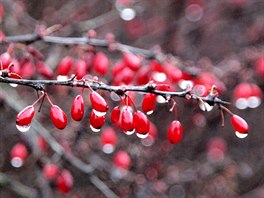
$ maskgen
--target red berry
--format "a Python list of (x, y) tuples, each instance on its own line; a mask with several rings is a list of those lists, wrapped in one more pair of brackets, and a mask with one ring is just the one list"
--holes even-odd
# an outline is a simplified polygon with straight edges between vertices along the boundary
[(179, 80), (181, 80), (183, 76), (183, 74), (181, 70), (175, 66), (169, 63), (167, 63), (164, 65), (166, 74), (171, 80), (171, 81), (175, 83), (179, 82)]
[(34, 106), (30, 105), (25, 108), (17, 115), (16, 120), (16, 124), (18, 128), (21, 127), (28, 127), (31, 123), (34, 116), (35, 110), (34, 111)]
[(118, 75), (125, 67), (125, 65), (123, 61), (118, 61), (120, 62), (116, 62), (112, 68), (112, 75), (115, 79), (116, 75)]
[(127, 85), (131, 83), (135, 74), (134, 73), (130, 68), (126, 67), (118, 73), (114, 79), (113, 84), (116, 85), (126, 84)]
[(128, 66), (131, 70), (136, 71), (140, 68), (141, 64), (140, 58), (137, 56), (131, 53), (124, 53), (123, 56), (124, 64), (125, 62), (126, 66)]
[(7, 52), (6, 52), (0, 55), (0, 65), (1, 63), (3, 68), (0, 68), (0, 69), (4, 69), (8, 68), (8, 67), (12, 61), (12, 59), (9, 53)]
[(128, 107), (125, 107), (122, 112), (121, 117), (121, 126), (124, 132), (129, 135), (133, 134), (134, 130), (134, 124), (133, 115), (131, 111), (130, 111)]
[(113, 108), (111, 115), (111, 120), (113, 123), (117, 123), (119, 121), (120, 117), (120, 108), (121, 107), (117, 106)]
[(26, 62), (22, 67), (21, 70), (21, 76), (26, 79), (28, 79), (32, 77), (36, 72), (36, 68), (33, 62), (31, 61)]
[(53, 74), (53, 72), (50, 67), (43, 62), (44, 61), (39, 61), (37, 64), (37, 68), (39, 73), (43, 76), (49, 79), (52, 78)]
[(234, 130), (240, 133), (248, 133), (249, 128), (247, 123), (244, 119), (237, 115), (233, 115), (231, 119), (231, 120)]
[(156, 99), (157, 95), (151, 93), (147, 93), (144, 97), (142, 103), (142, 110), (149, 115), (150, 114), (154, 111), (156, 103)]
[(108, 109), (108, 105), (105, 100), (100, 94), (95, 91), (92, 91), (90, 94), (90, 99), (92, 106), (92, 108), (98, 112), (100, 112), (104, 114), (106, 113)]
[(48, 148), (48, 144), (45, 138), (41, 136), (40, 135), (37, 139), (37, 144), (40, 150), (42, 151), (46, 151)]
[(95, 132), (99, 132), (103, 125), (104, 125), (105, 121), (105, 116), (99, 116), (95, 114), (94, 110), (91, 111), (90, 120), (90, 125), (91, 129)]
[(81, 59), (80, 59), (76, 61), (75, 66), (75, 72), (77, 80), (79, 80), (83, 78), (87, 73), (87, 67), (85, 61)]
[(14, 145), (12, 149), (11, 148), (10, 157), (11, 159), (16, 157), (22, 159), (20, 160), (25, 160), (26, 156), (27, 158), (28, 153), (27, 149), (25, 145), (21, 143), (16, 143), (18, 144)]
[(120, 151), (116, 153), (114, 157), (114, 165), (119, 168), (128, 169), (129, 169), (131, 162), (130, 156), (129, 156), (127, 152), (123, 151)]
[(61, 193), (65, 193), (66, 194), (71, 191), (71, 190), (73, 187), (74, 180), (72, 175), (68, 170), (64, 169), (65, 170), (62, 170), (56, 181), (56, 186), (57, 190), (61, 192)]
[(101, 144), (103, 145), (107, 144), (116, 145), (117, 139), (116, 133), (115, 132), (113, 128), (109, 127), (107, 128), (102, 132), (101, 137)]
[(66, 127), (67, 123), (67, 117), (65, 113), (61, 110), (61, 108), (56, 105), (52, 105), (51, 109), (50, 110), (50, 117), (55, 127), (59, 129), (64, 129)]
[(136, 77), (137, 83), (138, 85), (142, 85), (147, 84), (150, 80), (151, 72), (149, 67), (147, 66), (143, 66), (137, 71), (136, 75), (137, 73)]
[(57, 67), (57, 75), (67, 76), (71, 70), (71, 69), (73, 65), (73, 58), (69, 56), (67, 56), (63, 58), (59, 63)]
[(21, 143), (16, 143), (18, 144), (14, 145), (10, 152), (11, 163), (14, 167), (18, 168), (22, 166), (24, 161), (28, 155), (28, 153), (27, 149), (25, 145)]
[(47, 179), (51, 180), (56, 178), (59, 174), (59, 167), (55, 164), (47, 164), (43, 169), (43, 176)]
[(256, 70), (257, 72), (260, 77), (264, 77), (264, 55), (262, 56), (256, 61), (256, 66), (255, 64)]
[(150, 128), (150, 124), (148, 119), (146, 115), (142, 112), (140, 111), (138, 111), (134, 113), (133, 118), (135, 126), (135, 131), (136, 129), (137, 133), (142, 134), (146, 134), (148, 133)]
[(107, 73), (109, 65), (109, 61), (107, 57), (104, 53), (100, 52), (96, 54), (94, 58), (94, 69), (98, 74), (105, 75)]
[(77, 95), (73, 102), (71, 110), (71, 114), (72, 118), (76, 121), (79, 121), (83, 118), (84, 114), (84, 101), (82, 95)]
[(174, 120), (170, 125), (168, 129), (168, 132), (167, 137), (170, 142), (174, 144), (175, 144), (179, 143), (182, 138), (183, 134), (182, 130), (182, 126), (180, 122), (176, 120)]

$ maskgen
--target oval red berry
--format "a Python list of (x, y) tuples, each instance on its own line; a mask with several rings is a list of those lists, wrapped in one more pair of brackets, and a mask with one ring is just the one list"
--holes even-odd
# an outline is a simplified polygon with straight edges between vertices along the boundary
[(170, 125), (168, 129), (168, 134), (167, 134), (168, 136), (167, 137), (170, 142), (174, 144), (176, 144), (180, 142), (182, 138), (183, 134), (182, 130), (182, 126), (180, 122), (176, 120), (174, 121), (170, 124)]

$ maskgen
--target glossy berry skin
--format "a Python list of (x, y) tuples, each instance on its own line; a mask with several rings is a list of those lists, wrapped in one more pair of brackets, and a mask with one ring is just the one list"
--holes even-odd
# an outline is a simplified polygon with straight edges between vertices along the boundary
[(56, 185), (56, 189), (62, 193), (66, 194), (70, 192), (73, 187), (74, 181), (72, 174), (67, 170), (65, 169), (63, 170), (62, 170), (60, 174), (56, 180), (55, 185)]
[(182, 130), (182, 126), (180, 122), (178, 120), (174, 120), (170, 125), (168, 129), (167, 138), (172, 144), (176, 144), (180, 142), (182, 138), (183, 134)]
[(16, 124), (19, 126), (25, 126), (30, 124), (31, 123), (34, 116), (35, 111), (34, 106), (30, 105), (31, 106), (28, 106), (25, 108), (17, 115), (16, 120)]
[(69, 75), (70, 72), (72, 68), (73, 64), (73, 58), (69, 56), (67, 56), (63, 58), (59, 63), (57, 67), (57, 75), (60, 75), (65, 76)]
[(74, 71), (76, 75), (77, 80), (81, 80), (87, 73), (87, 67), (85, 61), (81, 59), (80, 59), (76, 61), (75, 66), (75, 71)]
[(120, 108), (121, 107), (118, 106), (114, 107), (111, 113), (111, 119), (112, 123), (117, 123), (119, 121), (120, 117)]
[(249, 128), (247, 123), (244, 119), (237, 115), (233, 115), (231, 119), (231, 122), (233, 126), (234, 130), (240, 133), (248, 133)]
[(136, 71), (140, 68), (141, 64), (140, 58), (137, 56), (133, 54), (129, 53), (124, 53), (123, 56), (123, 60), (127, 67), (128, 66), (131, 70)]
[(133, 131), (134, 129), (134, 124), (133, 115), (131, 111), (126, 107), (122, 112), (121, 117), (121, 125), (122, 129), (126, 132), (129, 131)]
[(104, 53), (100, 52), (96, 54), (94, 58), (94, 69), (97, 73), (101, 75), (104, 75), (108, 72), (109, 62), (108, 58)]
[(65, 113), (61, 110), (61, 108), (56, 105), (52, 105), (51, 109), (50, 110), (50, 117), (55, 127), (59, 129), (64, 129), (66, 127), (67, 123), (67, 117)]
[(10, 157), (11, 159), (15, 158), (19, 158), (23, 161), (25, 160), (28, 155), (28, 153), (27, 149), (25, 145), (21, 143), (16, 143), (18, 144), (14, 145), (10, 152)]
[(109, 127), (105, 129), (102, 133), (100, 138), (101, 142), (102, 145), (109, 144), (114, 145), (112, 146), (116, 145), (117, 139), (116, 133), (115, 132), (113, 128)]
[(139, 111), (138, 111), (134, 113), (133, 118), (136, 132), (142, 134), (146, 134), (148, 133), (150, 129), (150, 125), (149, 121), (147, 117), (143, 112)]
[(90, 120), (90, 125), (95, 129), (102, 129), (100, 128), (104, 125), (105, 121), (105, 116), (98, 116), (93, 112), (95, 111), (91, 111)]
[(77, 95), (74, 100), (72, 104), (71, 110), (71, 114), (72, 118), (76, 121), (80, 121), (83, 118), (84, 114), (84, 101), (82, 95)]
[(119, 168), (125, 169), (129, 169), (131, 162), (130, 156), (129, 156), (127, 152), (123, 151), (120, 151), (116, 153), (114, 157), (114, 165)]
[(98, 93), (96, 91), (92, 91), (90, 94), (90, 99), (92, 106), (93, 109), (99, 112), (107, 112), (108, 108), (108, 105), (104, 98)]
[(156, 97), (157, 97), (156, 95), (151, 93), (147, 93), (144, 97), (142, 103), (142, 110), (146, 113), (148, 114), (149, 112), (153, 112), (155, 108), (156, 104)]
[(43, 169), (43, 175), (46, 179), (51, 180), (56, 178), (59, 174), (59, 167), (55, 164), (47, 164)]

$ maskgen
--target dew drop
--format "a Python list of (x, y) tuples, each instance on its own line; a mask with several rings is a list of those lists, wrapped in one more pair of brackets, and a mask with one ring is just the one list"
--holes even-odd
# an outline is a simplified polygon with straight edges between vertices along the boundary
[(21, 125), (16, 125), (17, 129), (21, 132), (26, 132), (30, 129), (31, 125), (29, 124), (30, 125), (25, 125), (19, 126)]
[(23, 164), (23, 160), (22, 159), (18, 157), (15, 157), (11, 159), (11, 165), (16, 168), (18, 168), (22, 166)]
[(248, 105), (249, 102), (244, 98), (238, 98), (235, 102), (235, 106), (239, 109), (246, 109), (247, 108), (249, 104)]
[(90, 125), (91, 130), (94, 132), (100, 132), (101, 129), (94, 128), (94, 127)]
[(144, 134), (136, 133), (137, 137), (142, 138), (140, 139), (144, 139), (148, 137), (149, 133)]
[(158, 72), (154, 73), (153, 77), (155, 81), (162, 82), (163, 82), (167, 79), (167, 75), (165, 73), (161, 72)]
[(187, 80), (180, 80), (178, 84), (180, 88), (184, 90), (187, 89), (192, 88), (194, 84), (193, 81)]
[(107, 113), (105, 112), (101, 112), (94, 109), (93, 108), (93, 112), (94, 112), (96, 116), (101, 117), (105, 115)]
[(252, 97), (249, 97), (247, 101), (248, 103), (248, 107), (253, 108), (257, 108), (261, 103), (261, 99), (260, 98), (255, 96), (250, 96)]
[(136, 131), (134, 130), (130, 131), (125, 131), (123, 132), (127, 135), (131, 135)]
[(58, 81), (64, 81), (68, 80), (68, 76), (60, 75), (58, 75), (57, 78)]
[(153, 145), (155, 141), (156, 140), (152, 137), (154, 136), (148, 135), (150, 136), (146, 136), (148, 137), (144, 139), (141, 139), (141, 143), (145, 146), (149, 146), (148, 147)]
[(103, 145), (102, 149), (104, 153), (109, 154), (114, 153), (112, 152), (116, 149), (115, 148), (112, 144), (107, 144)]
[(151, 115), (154, 111), (153, 110), (151, 111), (146, 112), (147, 115)]
[(237, 137), (242, 139), (247, 137), (248, 135), (248, 133), (241, 133), (237, 131), (235, 133)]
[(17, 84), (11, 83), (9, 85), (14, 88), (18, 86)]
[(130, 21), (134, 19), (136, 15), (136, 13), (134, 9), (130, 8), (126, 8), (124, 9), (120, 12), (120, 16), (123, 20), (128, 21)]
[(157, 102), (163, 104), (161, 103), (166, 103), (167, 101), (164, 97), (159, 95), (160, 96), (157, 96), (156, 100)]

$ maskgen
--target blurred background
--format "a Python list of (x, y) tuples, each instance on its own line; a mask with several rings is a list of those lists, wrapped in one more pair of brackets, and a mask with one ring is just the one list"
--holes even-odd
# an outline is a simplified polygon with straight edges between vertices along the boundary
[[(139, 139), (136, 135), (126, 136), (121, 129), (111, 123), (108, 113), (105, 124), (99, 133), (93, 133), (89, 126), (90, 106), (88, 91), (84, 91), (85, 109), (85, 117), (80, 123), (70, 119), (71, 104), (75, 96), (80, 93), (79, 89), (60, 87), (47, 87), (47, 91), (54, 104), (58, 104), (70, 118), (66, 129), (60, 131), (53, 126), (49, 118), (50, 105), (45, 101), (40, 112), (35, 114), (34, 121), (28, 132), (22, 133), (17, 130), (15, 120), (18, 112), (35, 101), (37, 96), (32, 88), (20, 86), (16, 88), (2, 84), (0, 88), (0, 197), (140, 197), (178, 197), (220, 198), (231, 197), (264, 197), (264, 147), (263, 126), (264, 116), (262, 95), (264, 84), (264, 2), (260, 0), (161, 0), (64, 0), (58, 1), (44, 0), (40, 1), (32, 0), (25, 1), (2, 0), (0, 4), (1, 40), (8, 36), (32, 34), (40, 27), (55, 28), (51, 35), (66, 37), (78, 37), (87, 36), (100, 39), (108, 39), (114, 37), (117, 42), (154, 51), (158, 54), (165, 54), (172, 59), (175, 66), (188, 76), (175, 80), (166, 69), (163, 64), (161, 72), (173, 90), (180, 90), (185, 82), (193, 84), (197, 93), (201, 90), (207, 89), (213, 84), (217, 85), (220, 98), (231, 103), (228, 107), (232, 112), (241, 116), (248, 122), (250, 129), (247, 137), (242, 139), (237, 137), (230, 121), (231, 116), (225, 113), (224, 126), (221, 126), (222, 120), (220, 113), (216, 106), (212, 111), (202, 111), (197, 103), (181, 98), (176, 98), (177, 117), (170, 110), (171, 104), (157, 103), (154, 113), (148, 116), (151, 123), (151, 134), (145, 139)], [(81, 58), (91, 65), (87, 70), (89, 75), (96, 76), (105, 83), (122, 84), (141, 84), (140, 78), (141, 70), (123, 73), (126, 78), (116, 82), (118, 77), (113, 75), (113, 70), (122, 58), (122, 53), (110, 49), (88, 46), (83, 47), (55, 45), (39, 41), (29, 45), (43, 55), (43, 61), (52, 72), (47, 75), (43, 74), (36, 64), (25, 66), (32, 56), (23, 46), (0, 45), (0, 53), (10, 52), (13, 61), (21, 65), (21, 77), (32, 79), (56, 79), (56, 68), (63, 57), (70, 55), (76, 60)], [(183, 140), (174, 146), (167, 139), (167, 127), (178, 117), (183, 126)], [(100, 75), (93, 70), (92, 65), (95, 52), (103, 52), (109, 58), (110, 68), (106, 75)], [(54, 164), (59, 167), (61, 173), (65, 171), (59, 184), (57, 179), (47, 179), (43, 171), (47, 164)], [(12, 150), (17, 143), (24, 145), (18, 152), (24, 149), (27, 154), (21, 165), (12, 163)], [(113, 130), (117, 140), (108, 147), (104, 147), (102, 134), (109, 126)], [(141, 68), (147, 68), (147, 81), (153, 77), (153, 60), (143, 60)], [(100, 92), (108, 102), (111, 110), (118, 104), (108, 92)], [(143, 95), (130, 93), (135, 105), (140, 109)], [(61, 152), (69, 153), (66, 157)], [(79, 164), (80, 160), (87, 165)], [(131, 76), (130, 82), (125, 80)]]

